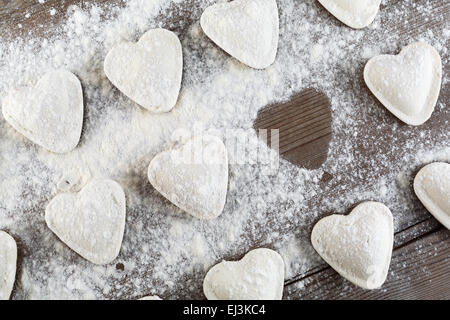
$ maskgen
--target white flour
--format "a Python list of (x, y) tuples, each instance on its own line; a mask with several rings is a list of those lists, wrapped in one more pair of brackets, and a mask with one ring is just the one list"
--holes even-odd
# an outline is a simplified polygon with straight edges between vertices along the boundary
[[(50, 68), (66, 67), (80, 78), (85, 94), (85, 119), (81, 142), (78, 148), (66, 155), (55, 155), (35, 146), (13, 130), (4, 120), (0, 119), (0, 229), (6, 230), (18, 241), (21, 261), (13, 298), (67, 298), (132, 299), (154, 294), (167, 298), (202, 298), (201, 289), (203, 278), (210, 267), (221, 259), (241, 258), (250, 248), (265, 245), (278, 248), (287, 263), (287, 280), (321, 263), (306, 239), (318, 217), (331, 212), (348, 213), (352, 205), (365, 199), (384, 202), (393, 212), (396, 231), (424, 218), (417, 207), (410, 183), (416, 169), (434, 160), (450, 161), (450, 151), (448, 127), (449, 113), (444, 97), (439, 100), (434, 116), (429, 120), (438, 128), (431, 131), (428, 125), (417, 128), (402, 125), (370, 95), (362, 80), (362, 70), (368, 59), (379, 53), (396, 54), (405, 44), (423, 39), (436, 48), (445, 67), (449, 58), (447, 50), (450, 26), (448, 19), (443, 30), (420, 32), (422, 36), (396, 31), (388, 21), (400, 21), (405, 31), (411, 28), (406, 17), (413, 13), (424, 19), (431, 14), (431, 1), (385, 1), (374, 23), (367, 29), (356, 31), (341, 25), (314, 0), (297, 1), (277, 0), (280, 13), (280, 37), (277, 58), (273, 65), (262, 71), (250, 69), (228, 56), (202, 33), (199, 22), (202, 11), (216, 0), (199, 0), (193, 5), (187, 0), (130, 0), (125, 8), (92, 6), (84, 10), (71, 9), (57, 36), (46, 40), (31, 37), (25, 40), (0, 39), (0, 100), (13, 87), (32, 84)], [(320, 170), (307, 171), (283, 161), (275, 174), (263, 164), (231, 165), (229, 190), (224, 211), (218, 219), (208, 222), (193, 219), (172, 205), (150, 186), (146, 172), (150, 160), (171, 142), (172, 132), (180, 128), (189, 129), (200, 123), (207, 129), (251, 128), (258, 110), (270, 103), (288, 99), (290, 95), (309, 87), (315, 87), (326, 92), (332, 101), (333, 121), (333, 140), (327, 161)], [(115, 263), (105, 266), (96, 266), (80, 257), (61, 242), (47, 227), (44, 220), (44, 207), (57, 193), (57, 184), (75, 171), (75, 181), (90, 177), (115, 179), (125, 188), (128, 209), (122, 250)], [(135, 41), (146, 31), (155, 27), (164, 27), (177, 33), (183, 45), (184, 71), (179, 103), (169, 114), (155, 115), (140, 108), (114, 88), (103, 73), (103, 60), (109, 50), (122, 40)], [(191, 14), (194, 23), (173, 18), (179, 10)], [(258, 140), (251, 139), (247, 149), (258, 148)], [(324, 182), (324, 172), (333, 176), (331, 182)], [(376, 130), (370, 131), (366, 122), (376, 123)], [(444, 69), (443, 86), (448, 86), (448, 77)], [(270, 153), (261, 143), (260, 148)]]

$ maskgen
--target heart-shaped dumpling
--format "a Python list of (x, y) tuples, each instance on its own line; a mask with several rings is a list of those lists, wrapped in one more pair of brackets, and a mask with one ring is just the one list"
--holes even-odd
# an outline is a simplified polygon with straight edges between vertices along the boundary
[(117, 182), (110, 180), (93, 180), (86, 185), (78, 194), (66, 193), (56, 196), (48, 205), (45, 212), (45, 219), (48, 226), (57, 236), (73, 250), (86, 259), (96, 264), (106, 264), (111, 262), (118, 256), (123, 238), (126, 212), (126, 202), (124, 192), (122, 188)]
[(106, 75), (113, 84), (123, 93), (138, 104), (148, 110), (157, 113), (169, 112), (176, 105), (181, 87), (183, 65), (182, 46), (177, 36), (172, 32), (165, 29), (152, 29), (144, 34), (137, 43), (123, 43), (115, 47), (107, 54), (104, 64), (104, 70)]
[(211, 268), (206, 275), (203, 284), (204, 293), (208, 300), (281, 300), (283, 294), (285, 265), (281, 256), (276, 252), (269, 249), (261, 248), (253, 250), (246, 254), (242, 260), (234, 262), (230, 261), (224, 261)]
[(15, 241), (10, 235), (3, 231), (0, 231), (0, 300), (8, 300), (11, 294), (14, 284), (16, 272), (17, 256), (17, 246)]
[(213, 219), (220, 215), (223, 210), (225, 204), (228, 185), (228, 160), (226, 147), (220, 139), (214, 136), (205, 135), (193, 138), (180, 147), (158, 154), (151, 162), (148, 169), (148, 178), (153, 187), (174, 204), (191, 215), (200, 219)]
[(355, 29), (359, 29), (364, 28), (371, 24), (375, 18), (379, 10), (381, 0), (319, 0), (320, 3), (333, 15), (342, 22), (350, 27)]
[(37, 83), (34, 88), (23, 88), (11, 91), (8, 96), (4, 99), (2, 110), (4, 117), (13, 128), (35, 143), (52, 152), (57, 153), (65, 153), (71, 151), (78, 145), (80, 138), (82, 129), (84, 108), (83, 103), (82, 87), (77, 77), (68, 71), (64, 70), (57, 70), (45, 74)]
[(389, 208), (378, 202), (364, 202), (356, 207), (348, 216), (334, 215), (323, 218), (314, 226), (311, 238), (313, 247), (326, 262), (342, 276), (358, 286), (367, 289), (380, 288), (386, 279), (390, 263), (393, 245), (393, 218)]
[(382, 55), (374, 57), (366, 64), (364, 72), (364, 78), (367, 85), (371, 91), (385, 107), (397, 117), (404, 122), (411, 125), (421, 125), (429, 119), (434, 110), (440, 91), (442, 72), (441, 58), (435, 49), (431, 46), (422, 42), (417, 42), (406, 46), (397, 56), (389, 55)]
[(279, 30), (279, 25), (278, 10), (276, 0), (236, 0), (226, 3), (217, 3), (207, 8), (202, 15), (200, 23), (203, 30), (208, 37), (226, 52), (248, 66), (258, 69), (264, 69), (271, 65), (275, 60), (278, 46)]
[(433, 163), (426, 166), (421, 169), (416, 176), (414, 182), (414, 189), (417, 196), (430, 213), (448, 229), (450, 229), (450, 164), (436, 162), (438, 163)]

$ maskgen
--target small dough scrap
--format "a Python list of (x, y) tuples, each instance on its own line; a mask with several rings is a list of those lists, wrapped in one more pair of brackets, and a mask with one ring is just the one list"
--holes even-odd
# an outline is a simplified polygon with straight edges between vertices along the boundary
[(446, 163), (436, 162), (437, 163), (432, 163), (422, 168), (415, 177), (414, 184), (414, 189), (417, 196), (430, 213), (448, 229), (450, 229), (450, 164)]
[(81, 84), (77, 77), (69, 71), (63, 70), (57, 70), (45, 74), (37, 83), (34, 87), (26, 87), (11, 91), (4, 100), (2, 110), (4, 117), (9, 124), (20, 133), (33, 142), (39, 145), (49, 151), (60, 154), (72, 151), (78, 144), (81, 136), (84, 110), (82, 89)]
[(369, 201), (359, 204), (348, 216), (334, 215), (323, 218), (314, 226), (311, 237), (313, 247), (324, 260), (343, 277), (360, 287), (367, 289), (375, 289), (381, 287), (387, 277), (392, 253), (394, 232), (393, 225), (393, 218), (390, 210), (383, 204)]
[(17, 246), (15, 241), (10, 235), (3, 231), (0, 231), (0, 300), (8, 300), (12, 292), (15, 280), (17, 264)]
[(407, 46), (401, 51), (399, 55), (381, 55), (374, 57), (366, 64), (364, 72), (364, 78), (367, 85), (370, 90), (385, 107), (397, 117), (404, 122), (411, 125), (420, 125), (424, 123), (431, 117), (438, 99), (441, 85), (442, 71), (442, 66), (441, 59), (437, 51), (433, 47), (426, 43), (422, 42), (417, 42)]
[(248, 253), (239, 261), (224, 261), (211, 268), (206, 275), (203, 284), (204, 293), (208, 300), (281, 300), (283, 294), (285, 265), (281, 256), (276, 252), (272, 250), (263, 248), (253, 250)]
[(324, 7), (334, 16), (339, 20), (348, 26), (355, 29), (361, 29), (366, 27), (370, 25), (374, 20), (379, 11), (381, 0), (319, 0), (323, 7)]
[(201, 26), (206, 35), (221, 48), (229, 54), (243, 63), (255, 69), (264, 69), (270, 66), (275, 60), (277, 52), (279, 35), (279, 21), (277, 4), (275, 0), (235, 0), (231, 2), (218, 3), (206, 8), (201, 17)]
[(86, 185), (79, 193), (64, 193), (56, 196), (48, 205), (45, 211), (45, 219), (48, 226), (57, 236), (73, 250), (86, 259), (96, 264), (106, 264), (112, 262), (119, 254), (122, 242), (124, 232), (126, 212), (126, 203), (125, 194), (122, 188), (117, 182), (110, 180), (93, 180)]
[(226, 200), (228, 185), (228, 158), (226, 148), (220, 138), (213, 136), (205, 135), (190, 139), (184, 145), (156, 155), (149, 165), (148, 172), (148, 178), (153, 187), (174, 204), (189, 214), (200, 219), (214, 219), (222, 213)]
[(104, 70), (106, 75), (113, 84), (122, 92), (132, 100), (147, 110), (157, 113), (162, 113), (171, 111), (176, 105), (181, 87), (183, 64), (182, 46), (176, 34), (166, 29), (152, 29), (144, 34), (137, 43), (123, 43), (113, 48), (107, 55), (104, 62)]

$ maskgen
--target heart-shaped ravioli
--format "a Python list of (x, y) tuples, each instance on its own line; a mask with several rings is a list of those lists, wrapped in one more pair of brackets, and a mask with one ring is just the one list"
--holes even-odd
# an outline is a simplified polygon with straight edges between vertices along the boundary
[(448, 229), (450, 229), (450, 164), (436, 162), (438, 163), (433, 163), (426, 166), (421, 169), (416, 176), (414, 182), (414, 189), (417, 196), (430, 213)]
[(279, 30), (279, 21), (277, 4), (275, 0), (236, 0), (226, 3), (218, 3), (207, 8), (202, 15), (200, 23), (203, 30), (208, 37), (226, 52), (248, 66), (258, 69), (264, 69), (271, 65), (275, 60), (278, 46)]
[(442, 72), (441, 58), (435, 49), (431, 46), (422, 42), (417, 42), (406, 46), (397, 56), (389, 55), (382, 55), (374, 57), (366, 64), (364, 72), (364, 78), (367, 85), (371, 91), (385, 107), (397, 117), (404, 122), (411, 125), (421, 125), (429, 119), (434, 110), (440, 91)]
[(376, 16), (379, 10), (381, 0), (319, 0), (320, 3), (333, 15), (342, 22), (352, 28), (356, 29), (360, 29), (366, 27), (372, 23)]
[(57, 70), (45, 74), (37, 83), (33, 88), (21, 88), (10, 92), (3, 102), (2, 112), (4, 117), (13, 128), (35, 143), (48, 150), (55, 153), (66, 153), (74, 149), (79, 142), (82, 129), (84, 111), (82, 89), (80, 82), (76, 76), (65, 70)]
[(66, 193), (56, 196), (48, 205), (45, 212), (45, 219), (48, 226), (57, 236), (73, 250), (86, 259), (96, 264), (106, 264), (111, 262), (118, 256), (120, 249), (124, 232), (126, 209), (126, 202), (124, 192), (122, 188), (117, 182), (110, 180), (93, 180), (86, 185), (79, 193)]
[(0, 300), (9, 300), (14, 284), (16, 272), (17, 256), (17, 246), (15, 241), (10, 235), (3, 231), (0, 231)]
[(153, 187), (174, 204), (191, 215), (200, 219), (213, 219), (220, 215), (223, 210), (225, 204), (228, 185), (228, 160), (226, 147), (220, 139), (214, 136), (203, 135), (192, 139), (181, 146), (161, 153), (154, 157), (149, 166), (148, 171), (148, 178)]
[(348, 216), (334, 215), (323, 218), (314, 226), (311, 238), (313, 247), (326, 262), (342, 276), (353, 283), (365, 289), (373, 289), (381, 287), (386, 279), (390, 263), (393, 245), (393, 218), (389, 208), (378, 202), (364, 202), (357, 206)]
[(137, 43), (123, 43), (115, 47), (107, 54), (104, 64), (104, 70), (106, 75), (113, 84), (122, 92), (132, 100), (146, 109), (156, 113), (168, 112), (173, 109), (177, 102), (181, 86), (183, 64), (182, 47), (178, 38), (173, 32), (163, 29), (152, 29), (144, 34)]
[(211, 268), (206, 275), (203, 284), (204, 293), (208, 300), (281, 300), (282, 298), (284, 283), (284, 274), (285, 266), (282, 257), (276, 252), (269, 249), (261, 248), (253, 250), (246, 254), (242, 260), (234, 262), (230, 261), (224, 261)]

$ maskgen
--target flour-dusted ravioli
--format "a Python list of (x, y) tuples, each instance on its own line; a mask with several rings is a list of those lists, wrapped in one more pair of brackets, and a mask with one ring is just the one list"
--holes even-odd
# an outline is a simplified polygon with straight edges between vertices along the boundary
[(174, 204), (184, 211), (197, 218), (202, 219), (211, 219), (215, 218), (221, 214), (225, 204), (228, 186), (228, 159), (226, 147), (220, 139), (214, 136), (205, 135), (191, 139), (181, 146), (161, 153), (155, 156), (151, 162), (148, 169), (148, 178), (153, 187)]
[(275, 0), (235, 0), (231, 2), (221, 3), (215, 4), (207, 8), (202, 15), (200, 23), (203, 30), (208, 37), (226, 52), (243, 63), (253, 68), (260, 69), (268, 68), (275, 60), (278, 46), (279, 30), (279, 21), (277, 4)]
[(431, 117), (438, 99), (441, 85), (442, 71), (442, 66), (441, 59), (437, 51), (431, 46), (423, 42), (417, 42), (407, 46), (401, 51), (399, 55), (381, 55), (374, 57), (366, 64), (364, 72), (364, 78), (367, 85), (371, 91), (385, 107), (397, 117), (404, 122), (411, 125), (420, 125), (424, 123)]
[(106, 75), (113, 84), (122, 92), (132, 100), (147, 110), (157, 113), (169, 112), (176, 105), (181, 87), (183, 65), (182, 46), (176, 34), (165, 29), (152, 29), (144, 34), (137, 43), (123, 43), (115, 47), (107, 54), (104, 64), (104, 70)]
[(83, 103), (83, 97), (81, 84), (77, 77), (68, 71), (64, 70), (56, 70), (45, 74), (37, 83), (34, 87), (27, 87), (18, 89), (11, 91), (3, 101), (2, 111), (4, 117), (13, 128), (30, 140), (51, 152), (58, 153), (66, 153), (72, 150), (78, 145), (80, 138), (82, 129), (84, 108)]
[(269, 249), (262, 248), (253, 250), (248, 253), (239, 261), (224, 261), (211, 268), (206, 275), (203, 284), (204, 293), (208, 300), (281, 300), (284, 286), (284, 276), (285, 266), (282, 257), (276, 252)]
[(386, 206), (377, 202), (364, 202), (357, 206), (348, 216), (334, 215), (323, 218), (314, 226), (311, 237), (313, 247), (324, 260), (343, 277), (355, 284), (366, 289), (377, 289), (385, 282), (389, 268), (393, 246), (393, 238), (394, 234), (392, 213)]
[(10, 235), (3, 231), (0, 231), (0, 300), (7, 300), (9, 299), (14, 285), (16, 272), (17, 256), (17, 246), (15, 241)]
[(48, 205), (45, 211), (45, 219), (48, 226), (57, 236), (73, 250), (86, 259), (96, 264), (106, 264), (112, 262), (118, 255), (120, 251), (124, 232), (126, 212), (126, 201), (124, 192), (122, 188), (117, 182), (110, 180), (93, 180), (86, 185), (79, 193), (64, 193), (56, 196)]
[(446, 163), (436, 162), (437, 163), (432, 163), (424, 167), (419, 171), (414, 180), (414, 189), (417, 196), (430, 213), (448, 229), (450, 229), (450, 164)]
[(318, 0), (326, 9), (338, 19), (345, 24), (352, 28), (356, 29), (360, 29), (366, 27), (372, 23), (376, 16), (379, 11), (381, 0)]

